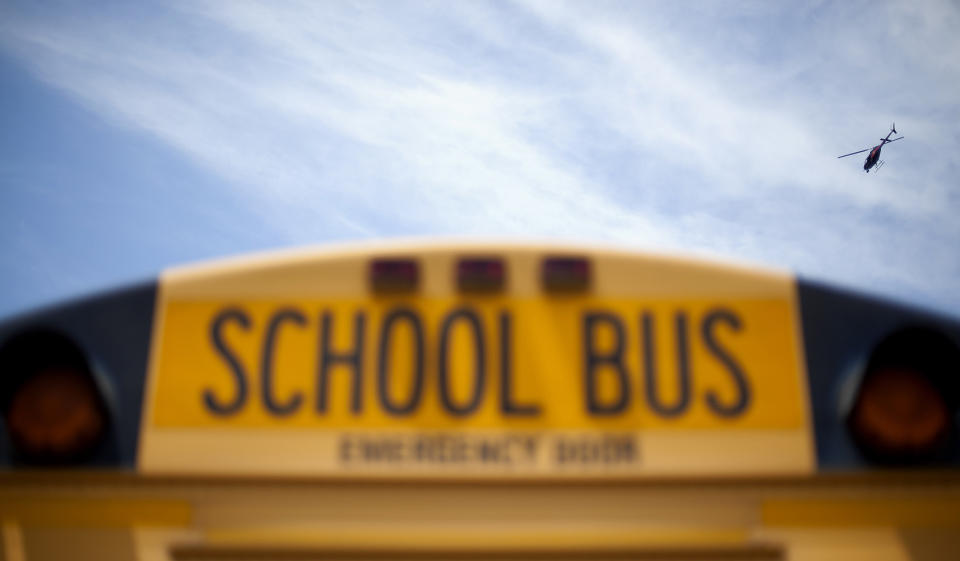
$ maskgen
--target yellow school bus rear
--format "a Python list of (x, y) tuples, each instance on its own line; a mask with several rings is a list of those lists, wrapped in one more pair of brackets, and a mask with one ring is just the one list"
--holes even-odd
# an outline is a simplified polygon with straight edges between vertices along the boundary
[(777, 273), (680, 259), (584, 247), (451, 242), (355, 245), (237, 259), (170, 270), (151, 282), (53, 307), (0, 323), (0, 391), (4, 430), (0, 442), (0, 515), (3, 521), (3, 559), (463, 558), (499, 560), (556, 557), (572, 559), (953, 559), (960, 549), (960, 451), (956, 438), (960, 325), (954, 320)]

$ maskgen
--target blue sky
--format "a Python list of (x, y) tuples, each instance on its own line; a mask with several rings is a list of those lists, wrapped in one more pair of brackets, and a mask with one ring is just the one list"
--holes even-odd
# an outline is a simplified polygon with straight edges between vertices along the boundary
[[(960, 33), (960, 6), (948, 1), (891, 2), (195, 2), (0, 4), (0, 315), (154, 275), (175, 264), (247, 252), (348, 240), (442, 235), (588, 242), (764, 265), (960, 314)], [(906, 139), (883, 150), (887, 165), (878, 173), (864, 174), (860, 156), (838, 160), (835, 156), (874, 145), (894, 121)]]

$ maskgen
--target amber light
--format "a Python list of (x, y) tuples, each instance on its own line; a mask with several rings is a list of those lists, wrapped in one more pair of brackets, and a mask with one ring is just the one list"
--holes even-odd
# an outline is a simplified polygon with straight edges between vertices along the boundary
[(14, 450), (15, 461), (31, 464), (62, 465), (80, 462), (95, 454), (109, 429), (109, 418), (104, 397), (95, 381), (84, 353), (67, 337), (52, 331), (31, 331), (16, 336), (5, 342), (0, 352), (0, 403), (7, 433)]
[(948, 405), (936, 386), (921, 372), (900, 366), (882, 367), (869, 373), (865, 378), (854, 407), (849, 418), (850, 427), (861, 446), (870, 455), (884, 459), (903, 460), (920, 459), (934, 455), (947, 443), (951, 430), (951, 415)]
[(913, 464), (947, 460), (955, 453), (957, 412), (960, 399), (960, 350), (954, 340), (938, 330), (924, 327), (910, 327), (895, 332), (877, 344), (870, 356), (846, 418), (847, 428), (864, 457), (873, 461), (896, 464)]
[(28, 458), (53, 461), (71, 459), (82, 455), (96, 445), (104, 433), (106, 420), (97, 390), (88, 376), (70, 367), (47, 367), (31, 376), (17, 388), (10, 402), (6, 420), (11, 437), (20, 452)]

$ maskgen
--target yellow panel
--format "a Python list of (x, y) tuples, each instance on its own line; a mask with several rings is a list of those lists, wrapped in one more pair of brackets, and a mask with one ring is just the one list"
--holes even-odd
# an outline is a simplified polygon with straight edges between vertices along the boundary
[(954, 498), (934, 499), (875, 499), (871, 500), (843, 499), (819, 499), (773, 500), (765, 502), (762, 509), (763, 524), (770, 526), (796, 526), (841, 527), (871, 526), (910, 527), (960, 527), (960, 500)]
[(381, 529), (369, 526), (353, 528), (287, 528), (281, 529), (268, 527), (214, 528), (206, 532), (207, 544), (255, 545), (285, 544), (294, 545), (321, 545), (332, 550), (402, 550), (407, 549), (428, 550), (542, 550), (548, 545), (551, 550), (563, 549), (568, 551), (587, 550), (599, 551), (656, 546), (742, 545), (748, 543), (749, 532), (741, 528), (708, 528), (674, 527), (613, 529), (609, 527), (572, 527), (561, 530), (554, 527), (492, 530), (485, 528), (481, 530), (441, 526), (424, 530), (420, 524), (406, 527)]
[(960, 551), (960, 533), (954, 528), (908, 528), (900, 532), (904, 545), (909, 553), (911, 559), (915, 561), (954, 561)]
[[(339, 475), (538, 475), (571, 476), (677, 474), (695, 475), (810, 472), (813, 464), (794, 284), (789, 276), (621, 253), (509, 246), (410, 246), (342, 249), (174, 271), (162, 276), (139, 463), (141, 470), (172, 473), (282, 473)], [(538, 268), (542, 256), (571, 253), (589, 256), (593, 269), (592, 290), (580, 296), (550, 296), (538, 291)], [(453, 278), (457, 256), (501, 255), (507, 263), (508, 283), (503, 295), (466, 297), (455, 293)], [(415, 257), (422, 267), (421, 289), (414, 296), (376, 297), (367, 292), (367, 268), (373, 256)]]
[[(644, 431), (630, 447), (614, 445), (607, 457), (601, 452), (595, 456), (576, 455), (560, 461), (558, 450), (564, 442), (623, 442), (609, 433), (551, 431), (538, 434), (482, 431), (438, 433), (403, 431), (376, 432), (298, 431), (203, 429), (154, 429), (148, 456), (143, 459), (156, 472), (169, 473), (184, 471), (184, 457), (190, 458), (189, 471), (225, 475), (264, 474), (307, 476), (318, 473), (354, 477), (407, 477), (424, 476), (459, 478), (466, 476), (525, 478), (540, 475), (554, 477), (602, 476), (623, 478), (639, 475), (669, 477), (702, 475), (709, 468), (708, 476), (795, 474), (806, 473), (809, 459), (805, 448), (808, 436), (802, 431)], [(482, 443), (505, 443), (504, 452), (493, 460), (481, 458)], [(417, 442), (443, 442), (418, 456)], [(534, 451), (528, 455), (526, 439), (535, 439)], [(379, 444), (375, 457), (363, 447)], [(238, 449), (258, 453), (237, 454)], [(407, 446), (389, 447), (395, 443)]]
[(2, 534), (0, 537), (0, 560), (5, 561), (24, 561), (25, 557), (22, 530), (18, 523), (6, 520), (0, 520), (0, 528), (2, 528)]
[(895, 528), (851, 528), (840, 530), (825, 528), (815, 530), (805, 529), (794, 529), (765, 533), (763, 537), (783, 544), (789, 561), (934, 561), (936, 558), (912, 556), (906, 549), (899, 533)]
[(61, 527), (65, 526), (80, 527), (118, 527), (135, 525), (154, 526), (184, 526), (190, 523), (190, 507), (188, 503), (180, 501), (154, 500), (106, 499), (91, 500), (74, 499), (25, 498), (20, 500), (12, 499), (0, 504), (0, 518), (15, 520), (21, 525), (30, 526)]
[(130, 529), (123, 528), (25, 527), (23, 531), (24, 547), (27, 561), (124, 561), (137, 558)]

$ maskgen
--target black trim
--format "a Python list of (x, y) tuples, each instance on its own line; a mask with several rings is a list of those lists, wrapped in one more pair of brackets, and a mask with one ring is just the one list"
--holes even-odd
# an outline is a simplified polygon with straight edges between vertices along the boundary
[[(51, 331), (65, 337), (80, 350), (102, 390), (110, 414), (111, 428), (102, 446), (82, 464), (89, 466), (135, 468), (145, 383), (158, 282), (150, 281), (105, 293), (50, 307), (13, 318), (0, 324), (0, 348), (20, 334), (41, 331)], [(18, 465), (5, 427), (0, 419), (0, 467)], [(11, 374), (4, 372), (0, 363), (0, 381)]]
[[(953, 319), (927, 311), (909, 307), (879, 298), (841, 289), (798, 278), (797, 287), (802, 326), (818, 466), (823, 471), (879, 467), (861, 454), (847, 430), (845, 419), (864, 369), (877, 346), (893, 334), (916, 328), (933, 330), (957, 345), (960, 341), (960, 323)], [(946, 456), (935, 463), (942, 465), (960, 465), (960, 445), (955, 445)]]

